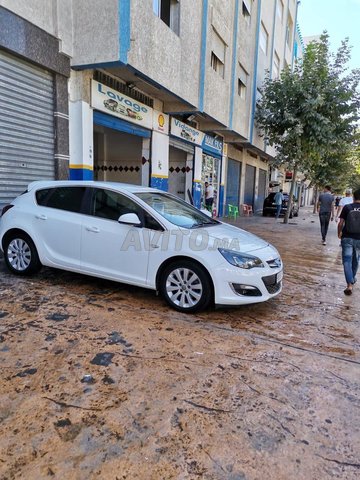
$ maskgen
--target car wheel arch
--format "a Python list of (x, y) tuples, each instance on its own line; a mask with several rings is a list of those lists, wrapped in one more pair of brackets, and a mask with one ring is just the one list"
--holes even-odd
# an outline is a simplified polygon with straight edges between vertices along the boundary
[[(4, 259), (7, 266), (11, 272), (20, 275), (30, 275), (38, 272), (42, 268), (42, 264), (37, 247), (31, 236), (25, 230), (18, 228), (11, 228), (3, 235), (2, 242), (2, 248), (4, 252)], [(10, 246), (15, 238), (18, 242), (20, 239), (20, 245), (15, 248)], [(8, 256), (10, 251), (10, 257)], [(21, 262), (20, 257), (22, 257)]]
[(28, 236), (35, 246), (37, 248), (35, 243), (31, 235), (26, 231), (22, 229), (18, 228), (12, 228), (8, 230), (4, 234), (2, 238), (2, 249), (4, 250), (5, 245), (8, 238), (13, 236), (14, 235), (20, 234)]
[(177, 255), (179, 256), (174, 256), (167, 259), (160, 265), (157, 271), (156, 276), (156, 291), (159, 292), (160, 282), (161, 276), (164, 271), (170, 264), (175, 263), (181, 261), (191, 261), (199, 267), (203, 269), (209, 280), (212, 288), (212, 294), (214, 299), (215, 287), (214, 282), (210, 273), (206, 266), (199, 261), (191, 257), (184, 255)]

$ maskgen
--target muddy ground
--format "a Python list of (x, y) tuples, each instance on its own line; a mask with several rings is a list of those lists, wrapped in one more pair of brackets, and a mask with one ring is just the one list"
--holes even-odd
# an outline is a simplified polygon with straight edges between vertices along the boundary
[(351, 297), (345, 297), (339, 244), (332, 224), (327, 246), (321, 246), (318, 219), (308, 210), (303, 210), (288, 226), (263, 217), (239, 219), (238, 224), (270, 241), (279, 249), (285, 263), (284, 289), (280, 296), (266, 303), (229, 309), (221, 308), (190, 316), (170, 310), (153, 292), (47, 268), (33, 278), (17, 278), (9, 274), (0, 259), (0, 479), (52, 479), (166, 480), (171, 479), (240, 480), (339, 479), (354, 480), (360, 478), (360, 365), (359, 324), (360, 285)]

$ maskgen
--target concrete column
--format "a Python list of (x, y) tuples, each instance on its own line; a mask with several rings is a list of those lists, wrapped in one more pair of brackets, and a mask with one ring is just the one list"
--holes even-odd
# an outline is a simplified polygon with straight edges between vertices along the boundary
[(201, 209), (201, 186), (202, 160), (202, 156), (203, 150), (199, 147), (195, 146), (194, 163), (194, 171), (193, 190), (193, 194), (194, 206)]
[(151, 171), (151, 175), (150, 186), (164, 191), (168, 191), (168, 184), (169, 162), (169, 139), (168, 135), (163, 134), (153, 130), (152, 134)]
[(93, 112), (89, 104), (80, 100), (75, 102), (70, 102), (69, 119), (70, 117), (70, 156), (69, 175), (71, 180), (93, 180)]

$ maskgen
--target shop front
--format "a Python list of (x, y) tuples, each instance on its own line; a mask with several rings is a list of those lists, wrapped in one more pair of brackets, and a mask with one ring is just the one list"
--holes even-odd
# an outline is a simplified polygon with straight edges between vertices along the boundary
[(59, 51), (59, 39), (42, 30), (23, 18), (0, 6), (0, 207), (10, 202), (24, 191), (29, 183), (38, 180), (49, 180), (66, 178), (69, 158), (68, 141), (69, 136), (68, 113), (68, 79), (70, 75), (70, 59)]
[(167, 181), (167, 169), (164, 177), (165, 181), (158, 185), (153, 185), (153, 180), (150, 176), (152, 170), (157, 170), (151, 164), (151, 149), (161, 157), (157, 162), (167, 164), (168, 144), (159, 151), (159, 144), (163, 144), (162, 137), (168, 138), (169, 122), (169, 116), (162, 113), (93, 79), (91, 79), (91, 101), (89, 105), (82, 101), (72, 102), (71, 107), (73, 131), (71, 136), (72, 140), (72, 162), (70, 166), (70, 179), (90, 179), (128, 183), (141, 185), (162, 187)]
[(98, 180), (120, 182), (142, 185), (149, 185), (150, 177), (150, 145), (153, 123), (153, 109), (131, 98), (92, 79), (91, 104), (93, 111), (94, 179)]

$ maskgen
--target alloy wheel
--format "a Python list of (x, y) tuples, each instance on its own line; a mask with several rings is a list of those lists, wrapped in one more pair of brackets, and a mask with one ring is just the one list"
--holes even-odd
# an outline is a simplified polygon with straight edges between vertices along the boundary
[(13, 269), (19, 272), (25, 271), (30, 265), (32, 256), (30, 247), (26, 241), (20, 238), (14, 238), (9, 244), (7, 250), (7, 258), (9, 263)]
[(166, 280), (166, 293), (172, 303), (177, 306), (184, 309), (188, 308), (195, 307), (202, 297), (203, 289), (202, 283), (199, 277), (195, 272), (188, 268), (176, 268), (175, 270), (171, 271)]

